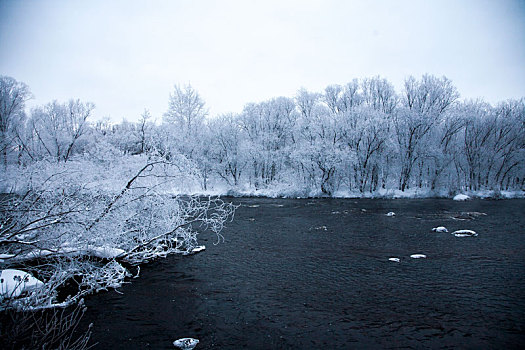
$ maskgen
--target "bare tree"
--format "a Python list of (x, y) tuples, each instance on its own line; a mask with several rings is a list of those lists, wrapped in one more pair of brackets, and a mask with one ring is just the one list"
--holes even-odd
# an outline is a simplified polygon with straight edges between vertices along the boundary
[(344, 87), (340, 85), (330, 85), (327, 87), (325, 89), (323, 97), (325, 102), (329, 108), (332, 113), (336, 114), (341, 113), (348, 112), (357, 107), (362, 103), (362, 96), (359, 90), (360, 88), (359, 82), (356, 78), (353, 81), (345, 85)]
[(355, 160), (353, 168), (355, 184), (357, 185), (360, 192), (364, 192), (368, 188), (371, 192), (377, 189), (379, 182), (379, 170), (381, 157), (382, 153), (386, 147), (390, 122), (386, 114), (378, 111), (367, 109), (355, 110), (352, 115), (345, 120), (350, 123), (346, 127), (344, 139), (349, 149), (355, 156)]
[(398, 103), (398, 97), (392, 84), (385, 79), (378, 76), (364, 79), (361, 83), (363, 103), (369, 107), (387, 114), (391, 114), (395, 109)]
[(443, 114), (447, 109), (459, 96), (456, 89), (446, 77), (440, 79), (432, 76), (424, 75), (420, 81), (412, 77), (406, 78), (403, 103), (405, 108), (402, 109), (395, 113), (394, 123), (399, 149), (401, 168), (401, 173), (399, 179), (399, 189), (403, 191), (408, 187), (414, 165), (421, 156), (420, 150), (423, 146), (424, 140), (434, 126), (440, 122)]
[(247, 148), (246, 139), (243, 134), (241, 126), (237, 116), (231, 114), (224, 115), (210, 121), (209, 126), (213, 136), (211, 142), (213, 146), (210, 153), (215, 163), (214, 168), (218, 175), (223, 179), (231, 186), (239, 186), (242, 174), (247, 164), (246, 152), (242, 152)]
[(14, 144), (15, 136), (21, 132), (20, 128), (23, 127), (25, 102), (32, 97), (29, 88), (26, 84), (17, 81), (13, 78), (6, 76), (0, 76), (0, 148), (2, 153), (4, 166), (7, 166), (8, 151)]
[(280, 97), (256, 104), (250, 104), (246, 105), (240, 117), (240, 124), (247, 136), (249, 143), (249, 147), (252, 169), (252, 178), (256, 186), (262, 184), (267, 185), (276, 179), (284, 164), (283, 150), (295, 142), (293, 132), (297, 117), (293, 100), (285, 97)]
[(58, 162), (67, 162), (74, 153), (80, 139), (88, 131), (89, 127), (87, 120), (95, 107), (91, 102), (84, 103), (79, 100), (71, 100), (67, 103), (61, 103), (54, 101), (44, 106), (33, 109), (31, 117), (31, 127), (36, 139), (38, 140), (38, 144), (42, 149), (43, 154), (53, 158)]
[(205, 106), (205, 102), (197, 91), (189, 84), (183, 87), (175, 85), (173, 93), (170, 94), (168, 110), (164, 115), (164, 121), (167, 123), (176, 125), (181, 130), (190, 133), (201, 126), (208, 112)]
[(139, 152), (144, 153), (148, 151), (151, 147), (151, 134), (150, 136), (152, 126), (150, 121), (151, 115), (149, 111), (145, 109), (140, 118), (138, 123), (139, 145)]

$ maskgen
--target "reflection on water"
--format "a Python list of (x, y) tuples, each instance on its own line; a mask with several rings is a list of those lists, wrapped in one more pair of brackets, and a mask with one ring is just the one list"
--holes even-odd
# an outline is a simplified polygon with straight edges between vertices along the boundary
[[(121, 294), (111, 292), (89, 297), (85, 323), (94, 322), (93, 338), (101, 349), (173, 348), (174, 339), (192, 337), (201, 340), (196, 349), (306, 349), (315, 348), (338, 349), (371, 347), (392, 348), (409, 347), (516, 348), (525, 343), (525, 221), (522, 217), (525, 207), (524, 200), (456, 202), (451, 200), (335, 200), (231, 199), (244, 205), (238, 209), (235, 220), (225, 231), (226, 242), (214, 246), (215, 236), (202, 235), (199, 242), (207, 246), (206, 251), (189, 257), (174, 256), (142, 267), (141, 277), (124, 286)], [(475, 230), (480, 236), (461, 238), (442, 232), (431, 232), (437, 226), (446, 226), (450, 232), (461, 229)], [(427, 259), (410, 259), (411, 254), (425, 254)], [(399, 264), (388, 260), (392, 257), (400, 258)], [(397, 215), (390, 217), (384, 215), (392, 211)]]

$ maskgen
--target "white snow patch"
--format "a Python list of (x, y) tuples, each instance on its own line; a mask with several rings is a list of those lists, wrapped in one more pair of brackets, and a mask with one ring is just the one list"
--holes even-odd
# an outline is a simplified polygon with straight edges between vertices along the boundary
[(43, 286), (43, 282), (42, 282), (28, 273), (24, 271), (12, 269), (6, 269), (0, 271), (0, 297), (8, 298), (20, 296), (23, 292), (27, 292), (39, 288)]
[(199, 251), (203, 251), (207, 248), (203, 245), (199, 246), (198, 246), (194, 248), (193, 248), (191, 252), (194, 253), (201, 252)]
[(395, 216), (396, 214), (393, 212), (388, 212), (386, 215), (386, 216), (391, 217)]
[(409, 256), (412, 258), (415, 259), (423, 258), (426, 258), (427, 256), (423, 254), (414, 254)]
[(14, 260), (21, 261), (30, 260), (40, 258), (44, 258), (50, 256), (88, 256), (97, 257), (103, 259), (111, 259), (116, 258), (126, 253), (123, 249), (106, 246), (101, 247), (89, 245), (86, 247), (78, 248), (80, 247), (71, 247), (65, 244), (59, 248), (55, 251), (45, 249), (37, 250), (32, 251), (24, 255), (17, 256)]
[(9, 259), (15, 257), (15, 255), (13, 254), (0, 254), (0, 262), (1, 262), (5, 259)]
[(452, 200), (459, 201), (463, 201), (470, 200), (471, 198), (470, 196), (463, 194), (458, 194), (452, 198), (454, 199)]
[(433, 233), (434, 232), (442, 233), (445, 232), (443, 233), (448, 233), (448, 230), (443, 226), (438, 226), (440, 227), (432, 228)]
[(194, 348), (199, 342), (199, 340), (198, 339), (190, 338), (182, 338), (173, 342), (173, 345), (181, 349), (186, 350), (190, 350)]
[(126, 253), (123, 249), (104, 246), (102, 247), (96, 247), (90, 246), (86, 251), (88, 254), (97, 257), (104, 259), (110, 259), (118, 257)]
[(398, 258), (392, 257), (388, 259), (389, 261), (396, 262), (400, 262), (400, 259)]
[(478, 236), (478, 235), (475, 231), (469, 230), (458, 230), (451, 233), (457, 237), (469, 237)]

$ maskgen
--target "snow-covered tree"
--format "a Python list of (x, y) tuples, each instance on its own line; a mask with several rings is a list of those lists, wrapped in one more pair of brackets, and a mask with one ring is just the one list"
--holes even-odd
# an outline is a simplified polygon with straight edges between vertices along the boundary
[(47, 104), (43, 107), (37, 107), (32, 110), (30, 123), (32, 131), (39, 147), (41, 155), (53, 158), (58, 162), (67, 162), (72, 155), (77, 152), (83, 137), (89, 130), (89, 125), (87, 120), (95, 107), (93, 103), (89, 102), (85, 103), (78, 100), (72, 100), (67, 103), (60, 103), (56, 101)]
[(209, 130), (212, 135), (210, 156), (213, 161), (212, 166), (217, 174), (229, 185), (235, 187), (240, 185), (241, 177), (248, 163), (247, 141), (240, 124), (238, 116), (232, 114), (228, 114), (217, 117), (209, 122)]
[(252, 170), (250, 175), (256, 187), (263, 185), (267, 185), (275, 180), (282, 169), (286, 161), (287, 147), (294, 142), (292, 131), (296, 122), (297, 117), (293, 100), (285, 97), (281, 97), (256, 104), (250, 104), (246, 105), (240, 117), (240, 125), (247, 136), (250, 161)]
[(428, 135), (433, 127), (441, 122), (443, 116), (447, 109), (456, 101), (459, 96), (456, 89), (447, 78), (437, 78), (433, 76), (425, 75), (419, 81), (412, 77), (406, 78), (402, 101), (403, 105), (394, 115), (394, 126), (399, 148), (399, 161), (400, 165), (399, 190), (405, 190), (409, 185), (413, 169), (417, 161), (421, 159), (422, 155), (421, 151), (425, 143), (425, 139)]
[(7, 167), (8, 158), (8, 154), (16, 149), (17, 152), (20, 152), (19, 148), (21, 139), (21, 135), (24, 131), (25, 111), (24, 112), (25, 104), (32, 96), (28, 86), (24, 83), (18, 81), (11, 77), (2, 75), (0, 78), (0, 148), (4, 166)]

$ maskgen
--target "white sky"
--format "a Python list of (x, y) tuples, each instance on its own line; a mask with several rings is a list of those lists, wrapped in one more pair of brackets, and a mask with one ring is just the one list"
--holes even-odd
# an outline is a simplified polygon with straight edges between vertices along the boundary
[(78, 98), (96, 103), (95, 118), (110, 116), (113, 121), (136, 120), (146, 107), (159, 121), (168, 106), (168, 97), (174, 85), (190, 83), (201, 93), (213, 115), (226, 112), (240, 112), (245, 104), (279, 96), (293, 96), (301, 86), (318, 92), (331, 83), (345, 84), (353, 79), (380, 75), (388, 79), (399, 89), (407, 75), (419, 77), (425, 73), (447, 76), (457, 87), (463, 98), (482, 97), (491, 103), (525, 96), (525, 1), (514, 0), (328, 1), (284, 0), (240, 1), (53, 1), (0, 1), (0, 73), (27, 83), (35, 96), (30, 105), (43, 104), (55, 99)]

